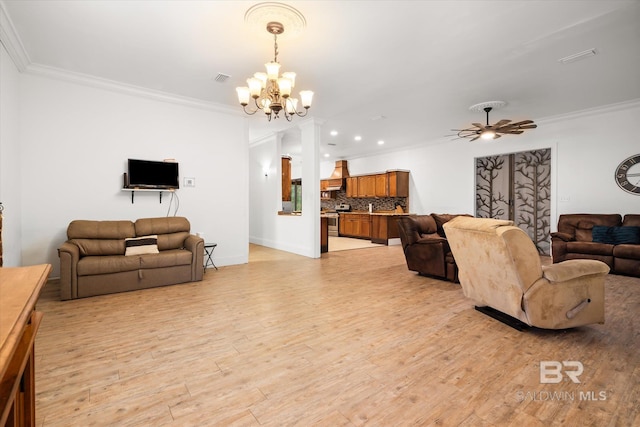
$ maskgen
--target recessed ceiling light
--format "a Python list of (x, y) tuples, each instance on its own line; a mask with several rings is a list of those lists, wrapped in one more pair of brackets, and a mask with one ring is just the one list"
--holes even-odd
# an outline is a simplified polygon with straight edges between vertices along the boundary
[(325, 153), (324, 156), (326, 158), (330, 157), (330, 154), (329, 153)]
[(383, 145), (385, 142), (382, 140), (378, 140), (378, 145)]
[(330, 133), (331, 136), (335, 136), (339, 134), (338, 133), (336, 130), (332, 130)]
[(356, 135), (354, 138), (355, 141), (361, 141), (362, 139), (363, 138), (359, 135)]

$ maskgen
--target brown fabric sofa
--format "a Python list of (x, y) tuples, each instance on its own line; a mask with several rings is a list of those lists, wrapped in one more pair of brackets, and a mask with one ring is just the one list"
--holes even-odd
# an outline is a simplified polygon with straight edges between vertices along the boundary
[(455, 217), (461, 215), (443, 214), (433, 214), (427, 215), (402, 216), (398, 218), (398, 229), (409, 271), (415, 271), (422, 275), (442, 278), (454, 282), (458, 282), (458, 270), (444, 233), (443, 224)]
[[(126, 220), (108, 221), (76, 220), (71, 222), (67, 229), (68, 240), (59, 247), (58, 252), (60, 260), (60, 299), (65, 300), (202, 280), (203, 276), (204, 243), (203, 239), (190, 233), (190, 222), (183, 217), (140, 218), (134, 222)], [(134, 239), (142, 236), (149, 237), (142, 241)], [(145, 245), (156, 241), (156, 245)], [(138, 254), (124, 255), (133, 252)]]
[(640, 277), (640, 214), (628, 214), (624, 216), (624, 221), (620, 214), (566, 214), (559, 217), (557, 232), (552, 233), (552, 255), (554, 263), (575, 259), (595, 259), (605, 263), (611, 268), (611, 273), (631, 276)]

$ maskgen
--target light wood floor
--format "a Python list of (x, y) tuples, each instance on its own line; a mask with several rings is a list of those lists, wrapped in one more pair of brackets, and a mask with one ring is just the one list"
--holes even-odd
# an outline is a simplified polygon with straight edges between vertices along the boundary
[[(206, 426), (211, 425), (266, 426), (390, 426), (413, 425), (464, 426), (590, 426), (640, 426), (640, 279), (610, 275), (606, 289), (606, 323), (567, 331), (515, 330), (474, 310), (472, 302), (464, 297), (458, 285), (419, 276), (407, 270), (400, 245), (329, 253), (316, 260), (252, 245), (249, 264), (207, 270), (203, 282), (63, 302), (59, 301), (55, 280), (49, 283), (37, 306), (45, 315), (36, 342), (37, 426)], [(581, 361), (585, 367), (579, 383), (540, 384), (540, 360)]]
[(366, 248), (372, 248), (381, 246), (380, 244), (372, 243), (371, 240), (345, 237), (328, 236), (328, 251), (331, 252), (337, 251), (357, 249)]

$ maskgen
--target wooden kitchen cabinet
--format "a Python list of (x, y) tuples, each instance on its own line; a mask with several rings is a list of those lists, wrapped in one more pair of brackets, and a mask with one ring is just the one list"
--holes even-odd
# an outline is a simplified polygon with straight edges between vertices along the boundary
[(358, 176), (358, 197), (375, 197), (375, 175), (364, 175), (362, 176)]
[(350, 198), (354, 198), (358, 197), (358, 177), (348, 177), (350, 178), (346, 178), (346, 197)]
[(283, 156), (282, 159), (282, 177), (281, 181), (282, 187), (282, 201), (291, 201), (291, 157)]
[(389, 193), (387, 173), (378, 174), (374, 175), (375, 181), (375, 186), (374, 193), (375, 197), (385, 197), (389, 196)]
[(388, 245), (389, 240), (395, 238), (399, 238), (398, 221), (400, 215), (371, 215), (371, 242)]
[(346, 179), (346, 197), (351, 198), (395, 197), (409, 197), (409, 171), (392, 170), (382, 173), (367, 175), (354, 176)]
[(390, 171), (385, 175), (387, 175), (388, 187), (388, 197), (409, 197), (409, 171)]
[(339, 227), (339, 233), (341, 236), (345, 236), (370, 239), (371, 235), (371, 219), (369, 214), (347, 213), (343, 214), (340, 214)]

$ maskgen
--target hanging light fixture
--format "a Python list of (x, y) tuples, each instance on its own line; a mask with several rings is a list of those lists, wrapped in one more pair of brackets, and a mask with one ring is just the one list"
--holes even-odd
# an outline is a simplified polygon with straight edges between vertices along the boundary
[[(296, 74), (292, 72), (285, 72), (279, 75), (280, 67), (278, 60), (278, 52), (277, 35), (284, 33), (284, 26), (279, 22), (269, 22), (266, 27), (267, 31), (274, 36), (274, 60), (265, 64), (266, 72), (256, 72), (253, 77), (247, 79), (248, 86), (236, 88), (238, 99), (246, 114), (252, 115), (259, 111), (264, 112), (269, 121), (273, 118), (278, 118), (281, 110), (288, 122), (295, 115), (303, 118), (307, 114), (312, 102), (313, 92), (306, 90), (300, 91), (300, 102), (305, 112), (298, 111), (298, 99), (290, 97), (292, 90), (295, 86), (295, 80)], [(246, 109), (253, 97), (254, 108)]]

